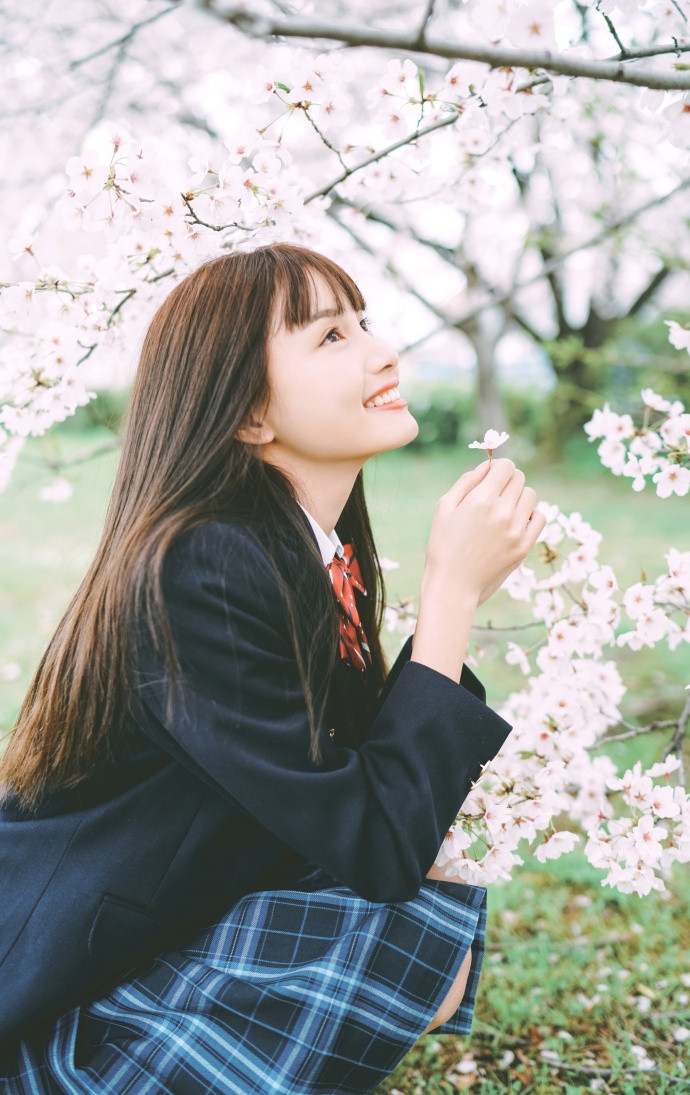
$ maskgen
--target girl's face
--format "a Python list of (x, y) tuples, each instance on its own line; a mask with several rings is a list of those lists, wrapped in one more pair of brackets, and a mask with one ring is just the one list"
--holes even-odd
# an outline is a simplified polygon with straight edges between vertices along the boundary
[(370, 456), (405, 445), (418, 434), (418, 426), (402, 397), (396, 398), (399, 372), (397, 352), (371, 334), (363, 314), (354, 311), (346, 301), (340, 306), (326, 282), (316, 275), (312, 315), (305, 326), (288, 330), (282, 321), (272, 332), (268, 342), (269, 402), (262, 418), (263, 427), (271, 433), (267, 458), (280, 466), (296, 469), (307, 465), (351, 467), (356, 474)]

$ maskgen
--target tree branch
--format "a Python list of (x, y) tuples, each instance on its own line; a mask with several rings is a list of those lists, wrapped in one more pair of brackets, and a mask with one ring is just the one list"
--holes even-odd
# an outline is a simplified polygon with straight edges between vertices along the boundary
[(335, 211), (342, 207), (354, 210), (362, 215), (366, 220), (384, 227), (397, 235), (404, 235), (420, 245), (432, 250), (453, 267), (462, 269), (458, 259), (456, 249), (451, 246), (422, 235), (409, 224), (397, 224), (387, 216), (368, 207), (357, 203), (340, 195), (336, 195), (332, 200), (331, 208)]
[[(445, 327), (455, 327), (453, 319), (449, 317), (443, 308), (437, 305), (424, 296), (416, 286), (397, 269), (390, 259), (386, 264), (386, 270), (405, 291), (420, 302), (425, 308), (444, 322)], [(333, 207), (327, 211), (327, 215), (344, 231), (346, 232), (360, 249), (375, 258), (379, 257), (375, 248), (360, 236), (353, 227), (342, 222)]]
[(326, 196), (333, 188), (343, 182), (353, 174), (384, 158), (400, 148), (410, 144), (419, 139), (437, 130), (456, 123), (461, 114), (453, 112), (446, 117), (414, 131), (410, 134), (373, 154), (357, 164), (343, 170), (339, 176), (323, 187), (307, 196), (304, 200), (305, 205), (320, 197)]
[(626, 56), (626, 48), (621, 40), (615, 27), (612, 21), (608, 15), (603, 14), (603, 17), (611, 34), (619, 48), (621, 56)]
[[(504, 304), (522, 289), (531, 286), (543, 278), (573, 255), (580, 252), (597, 246), (651, 209), (663, 204), (671, 198), (690, 187), (690, 177), (683, 180), (665, 194), (654, 198), (612, 222), (599, 232), (585, 241), (574, 245), (547, 262), (539, 271), (504, 292), (491, 294), (489, 299), (480, 303), (464, 317), (456, 322), (458, 326), (467, 321), (486, 308)], [(403, 348), (399, 353), (408, 352), (442, 331), (445, 327), (441, 326), (430, 331), (426, 334)]]
[(417, 33), (417, 40), (422, 46), (425, 40), (426, 31), (429, 23), (433, 16), (436, 0), (427, 0), (426, 4), (426, 8)]
[(544, 342), (545, 336), (538, 331), (523, 315), (514, 308), (510, 302), (506, 302), (506, 312), (508, 317), (531, 338), (539, 345)]
[(162, 10), (144, 20), (135, 24), (123, 35), (86, 56), (72, 61), (69, 66), (69, 70), (73, 71), (77, 68), (99, 57), (113, 49), (125, 47), (133, 39), (140, 30), (176, 10), (179, 0), (171, 0), (172, 6)]
[(350, 169), (347, 166), (340, 151), (326, 136), (314, 120), (307, 108), (303, 112), (306, 118), (326, 148), (334, 153), (345, 172), (349, 173)]
[(621, 724), (629, 728), (626, 732), (614, 735), (606, 736), (597, 742), (597, 746), (631, 739), (635, 737), (662, 729), (667, 729), (671, 727), (677, 727), (677, 720), (661, 720), (654, 722), (642, 727), (636, 727), (622, 719)]
[(489, 623), (484, 625), (472, 623), (472, 631), (481, 631), (495, 633), (511, 633), (531, 629), (538, 627), (543, 628), (544, 625), (542, 621), (535, 620), (524, 623), (505, 626), (499, 626)]
[(646, 287), (641, 292), (631, 306), (627, 315), (636, 315), (652, 297), (671, 273), (671, 269), (663, 264), (651, 279)]
[(678, 720), (677, 725), (671, 740), (664, 750), (662, 757), (665, 761), (669, 755), (675, 755), (681, 760), (681, 766), (678, 771), (681, 785), (685, 785), (683, 765), (682, 763), (684, 738), (690, 723), (690, 692), (684, 707)]
[[(451, 60), (465, 59), (486, 64), (492, 68), (503, 67), (539, 70), (561, 75), (606, 81), (664, 90), (690, 90), (690, 73), (653, 70), (634, 70), (624, 63), (627, 58), (614, 60), (582, 59), (552, 52), (486, 45), (470, 41), (451, 41), (433, 38), (417, 32), (405, 33), (360, 26), (341, 26), (315, 19), (275, 18), (236, 8), (229, 11), (215, 11), (213, 0), (197, 0), (203, 7), (249, 36), (262, 38), (273, 37), (317, 39), (340, 42), (350, 47), (369, 47), (442, 57)], [(661, 49), (667, 52), (667, 43)], [(690, 49), (690, 43), (682, 49)]]

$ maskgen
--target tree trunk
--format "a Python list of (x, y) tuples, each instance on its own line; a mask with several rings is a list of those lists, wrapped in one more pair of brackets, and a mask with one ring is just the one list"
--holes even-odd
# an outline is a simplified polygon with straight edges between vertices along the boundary
[(496, 316), (485, 310), (474, 317), (462, 327), (463, 331), (472, 344), (476, 357), (475, 394), (475, 403), (480, 435), (492, 428), (500, 431), (507, 429), (507, 418), (497, 379), (495, 365), (496, 347), (503, 333), (504, 325), (496, 323)]

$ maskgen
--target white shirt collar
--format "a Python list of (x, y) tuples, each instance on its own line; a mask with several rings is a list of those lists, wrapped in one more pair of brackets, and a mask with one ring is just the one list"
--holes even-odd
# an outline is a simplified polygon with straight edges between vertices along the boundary
[(312, 528), (317, 540), (325, 567), (331, 562), (336, 554), (342, 557), (344, 554), (343, 545), (334, 529), (329, 536), (325, 532), (308, 511), (299, 503)]

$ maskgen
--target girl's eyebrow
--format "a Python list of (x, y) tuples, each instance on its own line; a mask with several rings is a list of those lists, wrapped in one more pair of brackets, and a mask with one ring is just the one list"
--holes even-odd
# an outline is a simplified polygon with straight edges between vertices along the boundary
[[(324, 309), (310, 316), (299, 328), (303, 329), (324, 318), (337, 318), (343, 316), (346, 312), (341, 308)], [(358, 315), (360, 312), (363, 317), (366, 313), (366, 308), (358, 309)]]
[(344, 314), (342, 309), (331, 308), (322, 310), (310, 316), (302, 326), (306, 327), (324, 318), (336, 318)]

